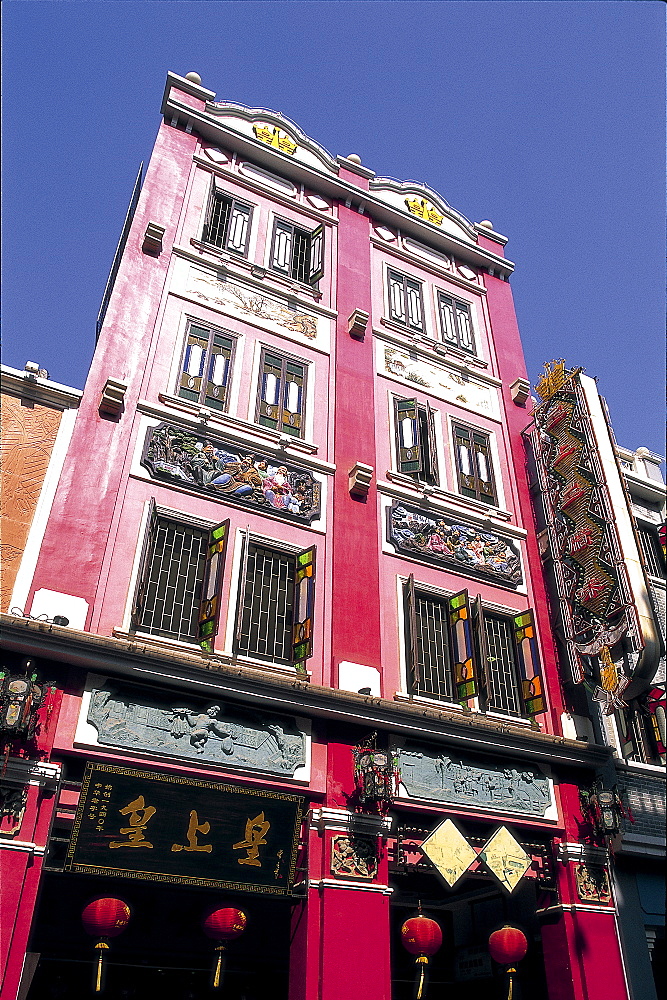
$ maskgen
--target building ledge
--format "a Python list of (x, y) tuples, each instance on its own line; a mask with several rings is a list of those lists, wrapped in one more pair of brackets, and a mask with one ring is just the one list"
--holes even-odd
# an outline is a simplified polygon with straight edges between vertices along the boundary
[(190, 690), (194, 688), (252, 703), (257, 708), (294, 712), (340, 722), (349, 722), (423, 740), (449, 744), (488, 755), (490, 746), (495, 754), (561, 766), (599, 768), (607, 763), (611, 755), (611, 749), (529, 729), (508, 733), (505, 724), (483, 717), (450, 718), (449, 714), (433, 709), (316, 685), (299, 678), (280, 677), (200, 652), (148, 648), (140, 642), (108, 637), (2, 614), (0, 619), (5, 647), (19, 653), (53, 659), (78, 668), (108, 675), (131, 677), (137, 680), (167, 683)]

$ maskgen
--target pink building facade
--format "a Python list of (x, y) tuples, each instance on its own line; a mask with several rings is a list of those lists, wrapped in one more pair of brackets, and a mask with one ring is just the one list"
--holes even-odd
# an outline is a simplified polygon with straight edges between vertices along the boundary
[(4, 914), (4, 997), (79, 996), (87, 986), (94, 954), (79, 915), (97, 897), (121, 898), (133, 915), (109, 953), (108, 994), (205, 997), (213, 946), (201, 923), (216, 906), (241, 909), (248, 929), (229, 945), (224, 995), (239, 1000), (271, 995), (288, 1000), (400, 999), (411, 995), (415, 961), (401, 945), (401, 926), (422, 907), (443, 931), (443, 946), (431, 960), (433, 996), (506, 996), (506, 972), (488, 956), (488, 935), (506, 922), (520, 927), (529, 944), (518, 975), (526, 997), (540, 992), (551, 1000), (625, 1000), (629, 995), (607, 854), (587, 828), (578, 795), (609, 762), (609, 750), (577, 736), (564, 702), (531, 503), (523, 432), (531, 418), (531, 403), (502, 238), (487, 222), (472, 224), (426, 186), (379, 177), (353, 156), (335, 158), (283, 116), (216, 100), (197, 80), (168, 74), (157, 141), (119, 252), (101, 321), (98, 344), (29, 588), (25, 618), (6, 621), (7, 671), (20, 675), (29, 656), (49, 690), (37, 711), (37, 742), (11, 738), (8, 751), (14, 791), (28, 785), (36, 805), (16, 814), (0, 855), (10, 888)]

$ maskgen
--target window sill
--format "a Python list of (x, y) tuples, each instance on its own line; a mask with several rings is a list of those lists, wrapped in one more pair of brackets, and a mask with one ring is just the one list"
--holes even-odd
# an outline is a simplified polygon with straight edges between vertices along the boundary
[[(223, 411), (211, 410), (202, 405), (189, 402), (179, 397), (164, 393), (159, 393), (158, 400), (166, 405), (182, 411), (198, 421), (205, 426), (218, 427), (222, 430), (227, 430), (235, 437), (239, 437), (239, 431), (243, 431), (256, 437), (277, 445), (283, 450), (289, 449), (311, 455), (316, 455), (318, 451), (318, 445), (297, 437), (279, 432), (255, 423), (231, 416)], [(150, 404), (140, 401), (142, 410), (149, 408)]]
[(417, 481), (406, 475), (392, 470), (387, 470), (386, 477), (391, 482), (413, 491), (428, 500), (431, 496), (435, 500), (455, 504), (476, 515), (485, 515), (484, 522), (494, 523), (498, 521), (510, 521), (513, 517), (511, 512), (495, 507), (452, 493), (441, 487), (428, 484), (421, 481)]
[(118, 638), (130, 643), (135, 643), (151, 647), (172, 649), (184, 652), (188, 652), (194, 655), (205, 655), (197, 641), (188, 642), (176, 639), (158, 636), (140, 631), (129, 632), (121, 628), (116, 628), (112, 630), (114, 638)]
[(260, 277), (264, 281), (270, 278), (283, 288), (287, 288), (292, 294), (308, 296), (318, 303), (324, 296), (320, 289), (288, 277), (273, 270), (249, 261), (246, 256), (237, 255), (229, 251), (191, 237), (189, 244), (201, 253), (209, 255), (225, 263), (232, 263), (256, 277)]
[(407, 704), (413, 704), (469, 720), (488, 720), (499, 726), (515, 726), (522, 730), (535, 728), (528, 719), (492, 712), (485, 713), (475, 710), (467, 710), (461, 707), (460, 704), (423, 696), (411, 696), (403, 692), (395, 692), (394, 701)]
[(382, 317), (380, 321), (382, 325), (393, 331), (399, 332), (409, 339), (411, 345), (425, 353), (435, 354), (440, 359), (451, 361), (460, 368), (470, 365), (482, 369), (488, 369), (488, 363), (471, 353), (451, 347), (440, 340), (431, 337), (425, 333), (399, 323), (386, 317)]

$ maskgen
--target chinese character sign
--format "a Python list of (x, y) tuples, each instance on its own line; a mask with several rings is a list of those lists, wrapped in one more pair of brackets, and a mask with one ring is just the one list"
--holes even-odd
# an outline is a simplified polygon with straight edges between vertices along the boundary
[(281, 894), (291, 893), (304, 799), (298, 796), (255, 790), (102, 764), (88, 764), (65, 867), (69, 871), (114, 875)]

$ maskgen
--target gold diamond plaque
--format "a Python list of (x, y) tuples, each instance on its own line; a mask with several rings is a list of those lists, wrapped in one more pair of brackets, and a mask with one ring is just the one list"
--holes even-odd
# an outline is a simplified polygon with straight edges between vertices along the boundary
[(507, 828), (503, 826), (492, 836), (483, 849), (479, 857), (501, 884), (511, 893), (533, 863), (531, 858)]
[(451, 820), (447, 819), (437, 827), (421, 845), (423, 851), (437, 870), (451, 888), (458, 881), (478, 856), (472, 847)]

